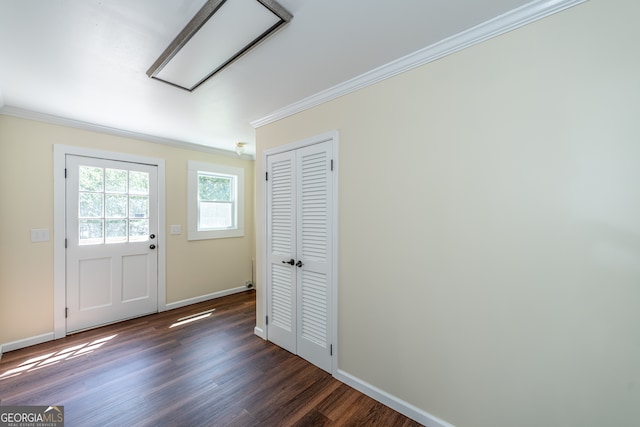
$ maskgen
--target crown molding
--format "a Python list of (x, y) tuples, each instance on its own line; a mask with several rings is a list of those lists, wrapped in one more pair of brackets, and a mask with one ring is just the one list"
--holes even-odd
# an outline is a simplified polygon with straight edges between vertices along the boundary
[(119, 129), (101, 125), (62, 117), (6, 105), (4, 106), (0, 105), (0, 115), (3, 115), (32, 120), (74, 128), (122, 137), (140, 140), (173, 147), (214, 154), (246, 160), (256, 160), (253, 155), (245, 154), (238, 156), (236, 152), (183, 141), (160, 137), (152, 135)]
[(348, 94), (449, 55), (549, 16), (589, 0), (535, 0), (526, 4), (450, 37), (360, 75), (354, 78), (296, 102), (275, 111), (263, 117), (250, 122), (252, 127), (258, 128)]

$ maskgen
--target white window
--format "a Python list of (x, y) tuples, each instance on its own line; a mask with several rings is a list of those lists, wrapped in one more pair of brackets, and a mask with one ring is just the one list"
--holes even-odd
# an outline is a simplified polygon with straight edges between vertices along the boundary
[(196, 240), (244, 236), (244, 169), (202, 162), (188, 161), (188, 240)]

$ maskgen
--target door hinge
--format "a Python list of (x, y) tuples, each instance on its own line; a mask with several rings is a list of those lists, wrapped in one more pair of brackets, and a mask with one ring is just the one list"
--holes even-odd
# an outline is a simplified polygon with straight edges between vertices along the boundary
[(333, 347), (331, 343), (330, 345), (330, 356), (334, 355), (333, 354)]
[(268, 172), (265, 172), (265, 180), (268, 181)]
[(268, 325), (269, 321), (269, 319), (267, 315), (266, 317), (266, 325)]
[(333, 171), (334, 169), (334, 161), (335, 160), (331, 159), (330, 164), (330, 170)]
[(68, 242), (67, 238), (66, 237), (65, 240), (65, 245), (64, 246), (66, 250)]
[(65, 308), (65, 318), (68, 318), (68, 314), (69, 310), (68, 308), (69, 307)]
[(67, 178), (67, 168), (65, 168), (64, 171), (64, 177)]

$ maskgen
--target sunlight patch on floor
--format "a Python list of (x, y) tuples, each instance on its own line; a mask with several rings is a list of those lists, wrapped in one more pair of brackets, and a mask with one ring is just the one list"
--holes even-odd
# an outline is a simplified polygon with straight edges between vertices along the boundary
[(212, 309), (203, 312), (188, 316), (187, 316), (180, 318), (174, 323), (169, 327), (172, 328), (185, 324), (204, 319), (210, 317), (215, 310), (216, 309)]
[(15, 368), (0, 374), (0, 380), (2, 380), (18, 376), (25, 372), (30, 372), (57, 364), (64, 360), (68, 360), (79, 356), (87, 354), (99, 348), (117, 336), (117, 334), (106, 337), (89, 342), (73, 346), (60, 351), (46, 354), (29, 359), (23, 362)]

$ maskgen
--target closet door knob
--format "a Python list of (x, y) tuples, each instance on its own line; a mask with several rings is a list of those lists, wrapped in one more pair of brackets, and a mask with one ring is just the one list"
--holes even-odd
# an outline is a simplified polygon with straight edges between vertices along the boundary
[(295, 260), (293, 259), (288, 260), (290, 261), (282, 261), (283, 264), (288, 264), (293, 266), (295, 264)]
[(297, 267), (302, 267), (303, 265), (302, 261), (299, 260), (296, 264)]

